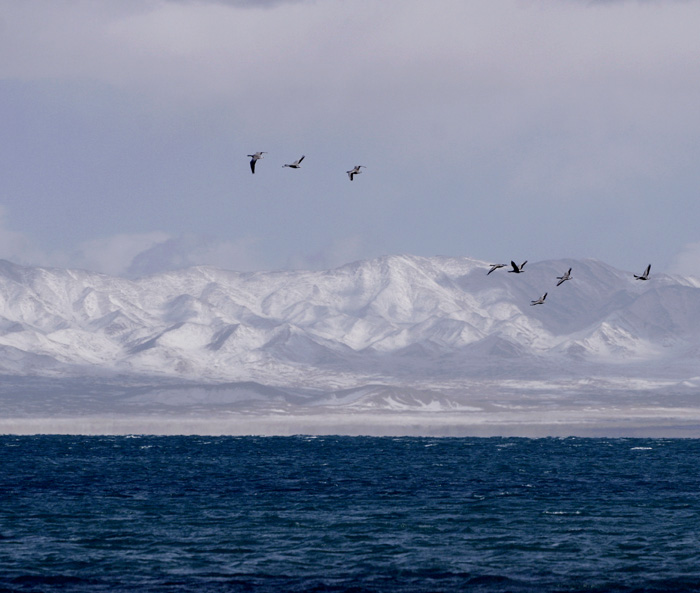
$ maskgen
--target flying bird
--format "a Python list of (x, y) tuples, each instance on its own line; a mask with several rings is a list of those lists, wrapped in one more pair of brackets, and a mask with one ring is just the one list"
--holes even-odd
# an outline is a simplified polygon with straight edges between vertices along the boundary
[(642, 275), (634, 275), (635, 279), (642, 280), (648, 280), (648, 275), (649, 277), (651, 265), (649, 264), (644, 271)]
[(490, 267), (489, 272), (488, 270), (487, 275), (500, 268), (505, 267), (505, 264), (492, 264)]
[(537, 305), (544, 304), (546, 298), (548, 293), (545, 293), (543, 296), (536, 300), (531, 301), (530, 305), (532, 306)]
[(250, 165), (251, 171), (254, 175), (255, 171), (255, 165), (257, 161), (258, 160), (263, 158), (262, 154), (266, 154), (265, 150), (264, 151), (257, 152), (246, 156), (251, 157)]
[(351, 181), (353, 180), (354, 176), (354, 175), (359, 174), (361, 173), (360, 168), (366, 168), (365, 166), (359, 165), (355, 167), (351, 170), (347, 171), (347, 173)]
[(527, 262), (527, 260), (526, 260), (519, 266), (513, 261), (511, 261), (512, 270), (508, 270), (509, 273), (521, 273), (523, 272), (523, 268)]
[(286, 164), (282, 166), (296, 169), (300, 168), (300, 163), (304, 160), (305, 156), (304, 154), (303, 156), (296, 161), (290, 164)]
[(559, 280), (559, 281), (556, 286), (560, 286), (562, 284), (566, 281), (571, 279), (571, 268), (569, 268), (567, 272), (561, 276), (556, 278)]

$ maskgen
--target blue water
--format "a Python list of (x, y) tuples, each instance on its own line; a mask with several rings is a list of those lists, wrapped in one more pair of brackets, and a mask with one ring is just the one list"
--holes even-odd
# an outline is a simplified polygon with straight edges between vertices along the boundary
[(303, 437), (283, 438), (0, 436), (0, 592), (67, 592), (134, 591), (263, 592), (594, 591), (700, 591), (700, 440), (616, 439), (475, 439)]

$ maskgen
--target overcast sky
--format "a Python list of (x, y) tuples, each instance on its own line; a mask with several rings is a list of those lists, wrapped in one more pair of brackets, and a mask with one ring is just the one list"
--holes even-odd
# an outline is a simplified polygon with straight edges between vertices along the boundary
[[(323, 268), (382, 254), (465, 255), (493, 262), (592, 257), (637, 274), (650, 262), (654, 270), (700, 275), (700, 1), (483, 0), (237, 0), (0, 0), (0, 256), (18, 263), (80, 267), (116, 274), (139, 274), (192, 264), (211, 264), (228, 269)], [(268, 151), (252, 176), (246, 154)], [(359, 163), (367, 168), (351, 183), (345, 172)], [(281, 167), (306, 154), (300, 170)]]

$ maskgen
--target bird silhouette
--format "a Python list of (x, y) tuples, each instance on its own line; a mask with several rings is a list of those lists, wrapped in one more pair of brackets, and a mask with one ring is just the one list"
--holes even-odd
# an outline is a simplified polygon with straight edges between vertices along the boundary
[(556, 286), (559, 286), (566, 281), (571, 279), (571, 268), (569, 268), (569, 269), (566, 273), (561, 276), (556, 278), (559, 280), (559, 281)]
[(255, 165), (257, 161), (258, 160), (263, 158), (262, 154), (266, 154), (266, 152), (264, 151), (260, 151), (246, 156), (251, 157), (250, 166), (252, 174), (256, 173), (255, 172)]
[(546, 298), (548, 293), (544, 293), (544, 295), (538, 299), (536, 300), (531, 301), (530, 305), (532, 306), (537, 305), (544, 304)]
[(304, 160), (305, 156), (304, 155), (296, 161), (290, 164), (286, 164), (282, 166), (296, 169), (300, 168), (300, 163)]
[(488, 270), (487, 275), (500, 268), (505, 267), (505, 264), (492, 264), (490, 267), (489, 272)]
[(521, 273), (523, 272), (523, 268), (527, 262), (527, 260), (526, 260), (519, 266), (513, 261), (511, 261), (511, 265), (513, 269), (507, 271), (510, 273)]
[(359, 174), (361, 173), (360, 168), (366, 167), (361, 165), (357, 165), (359, 166), (355, 166), (352, 170), (347, 171), (347, 173), (351, 181), (353, 180), (354, 176), (354, 175)]
[(649, 264), (641, 275), (634, 275), (635, 279), (647, 281), (650, 273), (651, 264)]

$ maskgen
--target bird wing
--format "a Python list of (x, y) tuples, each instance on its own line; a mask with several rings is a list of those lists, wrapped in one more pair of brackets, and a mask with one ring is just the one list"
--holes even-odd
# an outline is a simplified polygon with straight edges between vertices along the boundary
[(251, 171), (254, 175), (255, 172), (255, 169), (256, 159), (254, 158), (250, 161), (250, 165)]
[(561, 278), (557, 284), (556, 286), (560, 286), (565, 280), (564, 278)]
[(304, 160), (305, 156), (304, 154), (297, 162), (297, 164), (299, 164)]
[(513, 269), (513, 271), (519, 272), (519, 268), (518, 267), (513, 260), (512, 262), (511, 260), (511, 265)]

